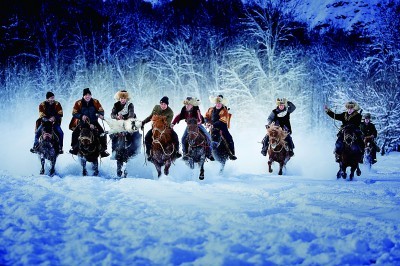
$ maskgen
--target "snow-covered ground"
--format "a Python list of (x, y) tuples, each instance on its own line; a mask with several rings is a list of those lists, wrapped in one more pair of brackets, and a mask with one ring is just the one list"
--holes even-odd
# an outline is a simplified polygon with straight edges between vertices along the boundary
[[(334, 139), (320, 140), (299, 135), (293, 135), (296, 146), (296, 155), (288, 164), (283, 176), (276, 176), (277, 164), (273, 174), (267, 173), (266, 158), (260, 155), (260, 142), (264, 133), (253, 130), (233, 131), (239, 159), (235, 162), (229, 161), (224, 175), (218, 175), (218, 163), (207, 161), (205, 181), (197, 180), (198, 171), (191, 172), (180, 159), (171, 168), (171, 174), (157, 179), (153, 164), (145, 165), (143, 154), (129, 161), (127, 179), (115, 180), (116, 162), (105, 158), (100, 164), (100, 177), (81, 177), (79, 163), (69, 154), (60, 155), (56, 168), (57, 175), (53, 177), (39, 175), (39, 162), (35, 155), (28, 153), (33, 140), (32, 123), (27, 123), (17, 132), (2, 130), (0, 141), (2, 157), (0, 164), (0, 265), (295, 265), (400, 265), (400, 174), (400, 153), (392, 153), (384, 157), (378, 156), (379, 162), (370, 170), (363, 167), (363, 173), (353, 181), (336, 180), (337, 167), (332, 154)], [(69, 147), (70, 133), (66, 132), (65, 151)], [(12, 127), (2, 123), (2, 129)], [(182, 130), (183, 125), (179, 124), (177, 130)]]

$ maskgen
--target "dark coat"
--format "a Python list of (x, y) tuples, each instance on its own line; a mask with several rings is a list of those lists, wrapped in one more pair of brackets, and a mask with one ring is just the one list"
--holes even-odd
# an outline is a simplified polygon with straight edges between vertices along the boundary
[(36, 122), (36, 126), (35, 131), (39, 127), (42, 122), (43, 118), (50, 119), (48, 118), (54, 117), (55, 119), (55, 123), (59, 125), (61, 125), (61, 123), (63, 115), (63, 110), (61, 105), (58, 101), (54, 101), (54, 103), (50, 105), (47, 101), (43, 101), (39, 106), (39, 118)]
[(285, 130), (291, 134), (292, 132), (290, 121), (290, 114), (293, 113), (296, 108), (296, 107), (292, 102), (288, 101), (286, 107), (282, 110), (281, 111), (278, 107), (271, 112), (268, 118), (267, 125), (270, 125), (274, 121), (275, 125), (279, 125), (281, 128)]
[(143, 125), (147, 123), (152, 120), (153, 115), (156, 115), (165, 116), (168, 124), (171, 124), (172, 119), (174, 114), (172, 110), (169, 106), (164, 110), (159, 106), (161, 105), (155, 105), (150, 115), (142, 121), (142, 125)]
[(104, 110), (102, 106), (98, 100), (93, 98), (88, 102), (86, 102), (83, 98), (77, 101), (76, 101), (73, 108), (72, 117), (69, 127), (73, 131), (77, 125), (84, 115), (88, 117), (89, 117), (91, 125), (92, 124), (98, 125), (98, 120), (97, 115), (103, 115), (104, 117)]
[(356, 111), (355, 110), (352, 114), (348, 114), (348, 112), (344, 112), (339, 114), (335, 114), (333, 111), (329, 110), (326, 111), (327, 115), (334, 119), (342, 122), (342, 128), (349, 125), (353, 125), (355, 127), (359, 129), (361, 124), (361, 120), (362, 118), (361, 114)]
[(194, 118), (198, 120), (196, 121), (199, 122), (204, 123), (204, 119), (200, 112), (200, 110), (198, 106), (193, 106), (191, 110), (187, 111), (185, 105), (181, 110), (180, 114), (177, 115), (174, 119), (172, 123), (172, 124), (176, 124), (180, 122), (181, 120), (185, 119), (186, 123), (190, 118)]
[(376, 137), (377, 139), (377, 131), (375, 125), (373, 123), (369, 122), (368, 124), (364, 123), (361, 124), (360, 128), (365, 138), (366, 137), (373, 135), (375, 139)]

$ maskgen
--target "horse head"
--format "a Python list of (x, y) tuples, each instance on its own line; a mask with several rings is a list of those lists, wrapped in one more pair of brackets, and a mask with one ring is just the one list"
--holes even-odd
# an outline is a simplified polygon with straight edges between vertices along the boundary
[(85, 147), (90, 145), (93, 144), (94, 140), (94, 135), (91, 129), (87, 127), (83, 127), (81, 130), (80, 134), (78, 139), (81, 145)]
[(279, 144), (284, 145), (285, 145), (285, 138), (286, 138), (288, 133), (283, 130), (282, 129), (280, 126), (272, 125), (267, 128), (267, 134), (269, 137), (269, 143), (272, 148), (275, 149)]
[(342, 128), (343, 137), (343, 140), (346, 145), (350, 146), (354, 143), (356, 143), (357, 137), (355, 127), (351, 125), (349, 125)]

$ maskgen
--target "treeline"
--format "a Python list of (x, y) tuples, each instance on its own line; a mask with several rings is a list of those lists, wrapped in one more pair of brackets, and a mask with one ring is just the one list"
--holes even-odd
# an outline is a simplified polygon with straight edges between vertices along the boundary
[[(399, 52), (400, 6), (398, 0), (384, 1), (374, 8), (378, 14), (376, 23), (367, 29), (362, 25), (355, 25), (352, 31), (345, 31), (328, 24), (322, 24), (313, 28), (295, 19), (295, 1), (287, 0), (243, 1), (205, 0), (190, 1), (184, 0), (160, 1), (155, 5), (139, 0), (101, 0), (83, 1), (49, 0), (35, 1), (8, 1), (0, 11), (0, 46), (1, 110), (6, 111), (9, 103), (16, 99), (42, 100), (44, 91), (51, 90), (66, 102), (73, 102), (85, 87), (90, 87), (96, 95), (113, 95), (117, 89), (128, 89), (135, 97), (135, 105), (139, 108), (158, 101), (160, 96), (167, 95), (179, 106), (183, 98), (189, 95), (197, 96), (205, 102), (210, 94), (222, 93), (228, 97), (237, 122), (245, 124), (253, 121), (254, 113), (260, 113), (266, 117), (277, 97), (286, 97), (297, 103), (297, 128), (308, 130), (333, 126), (322, 111), (324, 103), (342, 112), (344, 103), (349, 100), (358, 101), (365, 112), (371, 112), (379, 129), (382, 143), (389, 145), (399, 142), (400, 130), (398, 124), (400, 118), (399, 71)], [(260, 124), (265, 123), (260, 115)]]

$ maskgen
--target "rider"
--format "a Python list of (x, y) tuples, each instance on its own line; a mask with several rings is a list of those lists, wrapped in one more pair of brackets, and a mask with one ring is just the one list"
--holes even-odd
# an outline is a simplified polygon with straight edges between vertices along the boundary
[[(168, 125), (170, 125), (174, 114), (172, 110), (168, 105), (169, 105), (169, 97), (165, 96), (161, 98), (160, 103), (159, 105), (155, 105), (150, 115), (142, 121), (142, 131), (143, 129), (145, 124), (151, 121), (153, 115), (165, 116), (167, 121)], [(146, 133), (145, 137), (145, 141), (147, 158), (150, 162), (152, 159), (152, 157), (150, 153), (152, 145), (152, 139), (153, 137), (152, 133), (152, 129), (151, 129)], [(173, 142), (175, 146), (175, 156), (176, 158), (180, 158), (182, 156), (179, 152), (179, 139), (177, 133), (171, 128), (171, 130)]]
[[(133, 119), (137, 117), (134, 111), (134, 107), (133, 103), (130, 102), (130, 97), (129, 93), (125, 90), (120, 90), (115, 94), (114, 98), (116, 101), (112, 109), (111, 115), (110, 115), (112, 119), (121, 120)], [(114, 151), (115, 150), (116, 140), (115, 142), (113, 138), (112, 145), (112, 150)], [(114, 152), (113, 155), (114, 157)]]
[(324, 107), (326, 112), (330, 117), (334, 119), (342, 122), (341, 127), (337, 135), (338, 138), (335, 144), (335, 156), (336, 162), (340, 162), (340, 153), (342, 152), (344, 144), (343, 145), (344, 138), (342, 129), (347, 126), (353, 126), (357, 137), (357, 142), (360, 148), (360, 151), (363, 155), (364, 151), (364, 144), (362, 140), (360, 127), (362, 115), (358, 112), (359, 108), (358, 104), (352, 101), (345, 103), (346, 111), (339, 114), (335, 113), (326, 106)]
[(365, 138), (369, 137), (372, 141), (372, 150), (371, 148), (372, 164), (373, 164), (377, 162), (376, 156), (376, 152), (379, 152), (379, 147), (376, 143), (375, 140), (377, 137), (377, 131), (375, 126), (371, 121), (371, 114), (366, 112), (363, 116), (364, 120), (361, 124), (360, 128)]
[(96, 99), (92, 98), (91, 92), (89, 88), (85, 88), (83, 91), (83, 96), (81, 100), (76, 101), (73, 108), (72, 117), (69, 127), (73, 131), (71, 145), (72, 147), (69, 152), (75, 155), (78, 153), (78, 140), (80, 132), (80, 128), (79, 124), (83, 125), (85, 122), (90, 124), (90, 128), (92, 129), (96, 128), (97, 132), (100, 142), (100, 153), (101, 157), (106, 157), (110, 155), (107, 151), (107, 143), (106, 136), (102, 127), (98, 122), (98, 118), (104, 119), (104, 111), (100, 102)]
[[(198, 106), (201, 101), (194, 97), (187, 97), (183, 102), (184, 106), (181, 110), (179, 114), (175, 117), (171, 125), (172, 129), (175, 124), (179, 123), (181, 120), (185, 119), (186, 123), (190, 118), (194, 118), (197, 120), (198, 126), (201, 131), (206, 138), (208, 143), (209, 149), (206, 149), (207, 153), (206, 155), (209, 160), (214, 161), (214, 158), (211, 152), (212, 147), (211, 146), (211, 137), (207, 130), (206, 130), (202, 124), (204, 121), (203, 117)], [(188, 132), (186, 128), (182, 137), (182, 143), (183, 159), (186, 160), (188, 159), (187, 150), (187, 141)]]
[(63, 138), (64, 134), (60, 126), (63, 115), (63, 110), (61, 104), (57, 101), (55, 99), (54, 93), (50, 91), (46, 93), (46, 100), (39, 104), (39, 119), (37, 119), (36, 124), (35, 136), (33, 148), (29, 149), (32, 153), (36, 153), (38, 147), (42, 126), (42, 122), (47, 120), (52, 122), (54, 130), (58, 138), (59, 148), (58, 154), (63, 154)]
[(223, 95), (219, 95), (216, 97), (209, 97), (211, 103), (215, 104), (215, 106), (209, 108), (205, 115), (205, 120), (207, 128), (213, 127), (217, 128), (222, 131), (223, 135), (227, 141), (230, 151), (229, 158), (232, 160), (236, 160), (234, 144), (233, 138), (228, 130), (231, 115), (229, 114), (229, 110), (226, 106), (227, 100), (223, 98)]
[[(272, 110), (268, 118), (266, 128), (267, 128), (274, 122), (275, 125), (279, 126), (288, 133), (285, 139), (286, 143), (287, 143), (287, 147), (285, 147), (289, 153), (290, 157), (294, 156), (294, 151), (293, 153), (294, 145), (293, 141), (291, 137), (292, 131), (290, 121), (290, 114), (294, 112), (296, 108), (296, 106), (285, 98), (278, 98), (276, 101), (276, 108)], [(261, 151), (261, 155), (266, 156), (267, 151), (269, 144), (269, 137), (267, 134), (262, 141), (263, 146)]]

